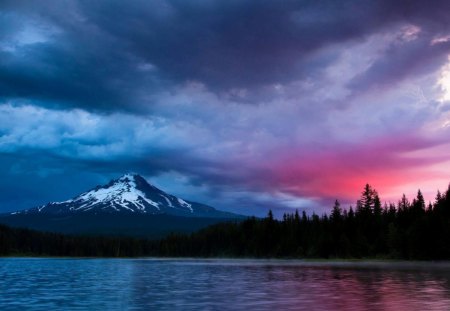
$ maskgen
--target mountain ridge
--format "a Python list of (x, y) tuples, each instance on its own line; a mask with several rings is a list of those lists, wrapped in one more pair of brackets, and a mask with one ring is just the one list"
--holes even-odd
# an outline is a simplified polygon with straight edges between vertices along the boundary
[(105, 185), (99, 185), (69, 200), (58, 202), (50, 202), (44, 205), (21, 211), (12, 212), (11, 215), (28, 214), (47, 214), (52, 215), (75, 214), (79, 213), (102, 214), (108, 213), (111, 214), (139, 214), (158, 215), (163, 214), (188, 217), (225, 217), (227, 218), (240, 215), (235, 214), (218, 210), (210, 206), (204, 204), (186, 200), (167, 193), (149, 183), (141, 176), (135, 173), (127, 173), (116, 179), (114, 179)]
[(60, 202), (51, 202), (37, 207), (5, 214), (0, 214), (0, 223), (17, 228), (25, 228), (43, 231), (75, 235), (124, 236), (151, 238), (161, 238), (173, 233), (191, 233), (214, 224), (232, 221), (242, 221), (246, 216), (218, 210), (210, 206), (180, 198), (167, 193), (148, 183), (142, 176), (132, 173), (128, 173), (103, 185), (97, 186), (71, 199)]

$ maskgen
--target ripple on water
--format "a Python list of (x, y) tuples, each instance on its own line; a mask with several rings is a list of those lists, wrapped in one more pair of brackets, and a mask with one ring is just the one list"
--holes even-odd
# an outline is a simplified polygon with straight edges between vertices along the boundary
[(90, 259), (2, 258), (0, 262), (0, 310), (13, 310), (25, 308), (29, 310), (172, 310), (176, 309), (189, 310), (364, 310), (412, 311), (417, 310), (450, 310), (450, 267), (446, 264), (390, 263), (313, 262), (264, 260), (226, 260)]

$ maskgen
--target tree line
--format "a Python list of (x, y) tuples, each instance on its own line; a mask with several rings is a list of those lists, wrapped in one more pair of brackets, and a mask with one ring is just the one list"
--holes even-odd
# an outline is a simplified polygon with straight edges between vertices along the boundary
[(364, 188), (354, 208), (342, 209), (337, 199), (330, 213), (319, 216), (315, 214), (307, 215), (304, 211), (285, 214), (281, 220), (276, 220), (270, 210), (266, 218), (251, 217), (242, 221), (227, 222), (213, 225), (192, 234), (172, 234), (161, 240), (150, 240), (130, 238), (96, 237), (79, 237), (0, 226), (0, 255), (22, 254), (27, 255), (60, 256), (90, 256), (123, 257), (148, 256), (195, 257), (318, 258), (381, 258), (404, 259), (437, 260), (450, 259), (450, 186), (444, 194), (438, 192), (433, 203), (426, 204), (420, 189), (412, 202), (405, 195), (396, 203), (382, 204), (377, 191), (368, 184)]

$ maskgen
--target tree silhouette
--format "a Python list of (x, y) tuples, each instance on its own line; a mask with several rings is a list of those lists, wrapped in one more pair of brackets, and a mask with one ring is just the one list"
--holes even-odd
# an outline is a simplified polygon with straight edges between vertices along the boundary
[(80, 237), (12, 228), (0, 225), (0, 255), (73, 256), (133, 257), (137, 256), (244, 257), (349, 258), (387, 258), (433, 260), (450, 260), (450, 187), (444, 194), (438, 193), (434, 202), (430, 203), (426, 209), (422, 192), (419, 190), (411, 203), (404, 194), (396, 207), (394, 203), (385, 204), (383, 209), (378, 194), (370, 185), (366, 184), (357, 203), (356, 213), (352, 206), (344, 210), (336, 199), (329, 215), (318, 216), (315, 212), (309, 217), (305, 211), (284, 214), (282, 221), (275, 219), (271, 210), (267, 213), (267, 217), (262, 219), (251, 217), (242, 221), (225, 222), (211, 226), (189, 235), (174, 233), (163, 239), (154, 241), (130, 238), (96, 237)]

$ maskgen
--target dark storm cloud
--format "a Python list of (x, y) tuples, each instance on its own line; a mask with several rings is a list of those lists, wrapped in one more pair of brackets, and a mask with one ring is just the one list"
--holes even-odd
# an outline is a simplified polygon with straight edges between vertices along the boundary
[(5, 98), (17, 98), (36, 101), (40, 104), (55, 107), (80, 107), (86, 109), (111, 111), (116, 109), (139, 110), (135, 104), (140, 95), (139, 88), (145, 85), (145, 91), (151, 93), (156, 86), (161, 87), (162, 79), (155, 79), (154, 71), (140, 62), (132, 52), (123, 47), (121, 42), (89, 23), (77, 9), (78, 5), (74, 2), (67, 1), (73, 4), (67, 7), (62, 3), (48, 2), (26, 6), (21, 3), (6, 5), (0, 19), (10, 26), (0, 45), (0, 97)]
[(435, 71), (445, 63), (450, 52), (450, 41), (436, 42), (435, 40), (440, 37), (446, 37), (450, 31), (450, 2), (438, 0), (436, 1), (387, 1), (383, 10), (388, 17), (404, 24), (403, 33), (397, 35), (396, 39), (363, 74), (357, 75), (349, 85), (353, 90), (359, 93), (371, 87), (380, 87), (392, 85), (409, 77), (420, 76)]
[(333, 56), (321, 56), (316, 53), (331, 45), (359, 39), (397, 22), (414, 22), (435, 27), (447, 23), (444, 12), (448, 5), (444, 1), (431, 5), (423, 5), (419, 2), (331, 1), (206, 1), (76, 1), (27, 3), (19, 1), (6, 1), (2, 6), (3, 31), (18, 34), (41, 27), (42, 41), (17, 46), (13, 49), (0, 51), (0, 92), (2, 97), (36, 99), (47, 105), (80, 107), (93, 110), (138, 109), (152, 103), (152, 96), (171, 86), (191, 80), (199, 81), (217, 92), (225, 92), (234, 88), (255, 90), (267, 84), (284, 83), (306, 77), (314, 77), (329, 64)]
[(51, 155), (46, 152), (38, 151), (31, 151), (18, 154), (8, 154), (0, 153), (0, 173), (2, 177), (0, 180), (0, 186), (2, 197), (0, 203), (0, 213), (24, 209), (43, 204), (56, 200), (65, 200), (77, 194), (85, 191), (86, 189), (105, 182), (105, 177), (90, 169), (78, 161), (72, 161)]
[[(421, 166), (400, 159), (406, 151), (400, 148), (380, 148), (375, 158), (364, 158), (374, 140), (381, 141), (394, 137), (411, 143), (436, 136), (447, 138), (444, 97), (450, 97), (450, 82), (439, 83), (450, 48), (450, 1), (281, 1), (277, 0), (227, 1), (200, 0), (196, 1), (0, 1), (0, 170), (5, 176), (0, 185), (9, 194), (0, 204), (0, 210), (12, 210), (53, 200), (65, 199), (130, 170), (160, 182), (166, 178), (169, 192), (180, 181), (186, 188), (187, 198), (240, 212), (237, 206), (253, 212), (261, 208), (324, 206), (335, 199), (330, 193), (321, 191), (326, 173), (330, 173), (328, 188), (350, 197), (364, 177), (358, 167), (392, 164), (403, 169), (389, 186), (401, 184), (407, 168)], [(419, 90), (421, 98), (407, 97), (409, 83)], [(289, 178), (281, 174), (292, 171), (296, 176)], [(340, 176), (345, 176), (352, 184), (342, 183)], [(198, 198), (189, 196), (207, 188)], [(285, 154), (293, 161), (285, 167)], [(412, 153), (422, 148), (413, 144)], [(361, 160), (344, 163), (354, 157)]]
[[(214, 88), (252, 87), (267, 83), (284, 82), (310, 70), (308, 65), (309, 57), (313, 51), (329, 44), (358, 36), (365, 31), (365, 9), (360, 5), (336, 5), (332, 2), (316, 4), (297, 1), (285, 1), (281, 4), (277, 1), (174, 1), (170, 2), (154, 2), (150, 5), (143, 6), (139, 5), (128, 6), (125, 10), (121, 2), (107, 5), (103, 4), (92, 10), (84, 9), (90, 19), (100, 28), (128, 43), (133, 51), (159, 68), (171, 79), (176, 81), (199, 80)], [(156, 12), (162, 11), (160, 17)]]
[(447, 60), (450, 49), (450, 42), (432, 44), (432, 37), (424, 36), (426, 38), (415, 39), (410, 42), (396, 43), (392, 44), (365, 72), (353, 78), (349, 85), (350, 88), (357, 93), (361, 93), (372, 87), (381, 87), (392, 86), (408, 77), (420, 76), (437, 71)]

